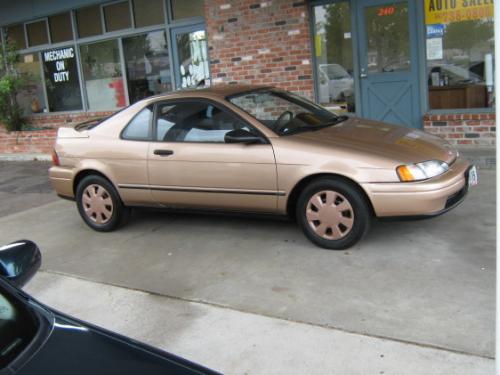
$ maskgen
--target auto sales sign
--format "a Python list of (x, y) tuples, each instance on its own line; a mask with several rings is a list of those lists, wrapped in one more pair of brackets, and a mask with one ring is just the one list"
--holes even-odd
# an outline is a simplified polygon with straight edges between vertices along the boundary
[(425, 0), (425, 16), (427, 25), (436, 24), (444, 24), (461, 21), (470, 20), (476, 20), (486, 18), (492, 18), (494, 15), (494, 0)]

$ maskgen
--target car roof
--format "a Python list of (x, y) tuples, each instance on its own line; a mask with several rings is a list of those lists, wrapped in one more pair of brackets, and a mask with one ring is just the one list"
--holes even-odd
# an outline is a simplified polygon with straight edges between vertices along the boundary
[(196, 96), (225, 98), (231, 96), (253, 91), (273, 88), (273, 86), (259, 85), (230, 84), (229, 84), (221, 84), (213, 86), (196, 89), (183, 89), (157, 95), (147, 98), (148, 99), (164, 99), (190, 97)]

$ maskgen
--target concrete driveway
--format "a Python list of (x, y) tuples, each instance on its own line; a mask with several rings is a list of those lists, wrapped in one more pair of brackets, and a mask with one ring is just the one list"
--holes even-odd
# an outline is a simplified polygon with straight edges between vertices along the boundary
[(4, 243), (23, 238), (35, 240), (42, 249), (44, 258), (43, 269), (97, 282), (149, 292), (168, 297), (324, 327), (331, 327), (344, 331), (490, 358), (494, 355), (495, 224), (495, 172), (483, 169), (480, 173), (480, 185), (471, 191), (467, 199), (461, 206), (445, 215), (431, 220), (407, 222), (376, 222), (368, 236), (357, 246), (347, 251), (336, 252), (319, 249), (306, 240), (295, 224), (284, 220), (248, 218), (237, 216), (167, 213), (151, 211), (136, 211), (127, 226), (113, 233), (104, 234), (92, 231), (83, 224), (72, 202), (58, 201), (0, 218), (0, 242)]

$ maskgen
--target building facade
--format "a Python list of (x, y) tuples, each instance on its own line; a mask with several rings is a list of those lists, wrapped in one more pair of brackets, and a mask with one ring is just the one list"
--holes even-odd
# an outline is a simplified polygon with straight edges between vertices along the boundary
[(86, 119), (109, 114), (144, 97), (177, 89), (236, 83), (269, 84), (299, 93), (333, 110), (421, 129), (437, 134), (462, 147), (490, 147), (495, 146), (493, 0), (351, 0), (305, 1), (283, 0), (130, 0), (102, 1), (68, 0), (64, 1), (36, 0), (15, 3), (0, 0), (0, 20), (2, 48), (15, 44), (21, 56), (18, 68), (28, 81), (18, 97), (28, 122), (38, 130), (9, 133), (0, 130), (0, 152), (46, 152), (51, 148), (57, 126), (68, 126)]

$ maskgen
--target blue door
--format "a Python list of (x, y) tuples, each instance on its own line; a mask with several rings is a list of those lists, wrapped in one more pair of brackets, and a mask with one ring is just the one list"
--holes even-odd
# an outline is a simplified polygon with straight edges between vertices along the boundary
[(417, 2), (413, 0), (399, 0), (394, 1), (382, 0), (358, 0), (356, 9), (359, 40), (359, 54), (361, 102), (361, 116), (368, 118), (411, 127), (420, 128), (422, 120), (421, 116), (418, 69), (416, 10)]

